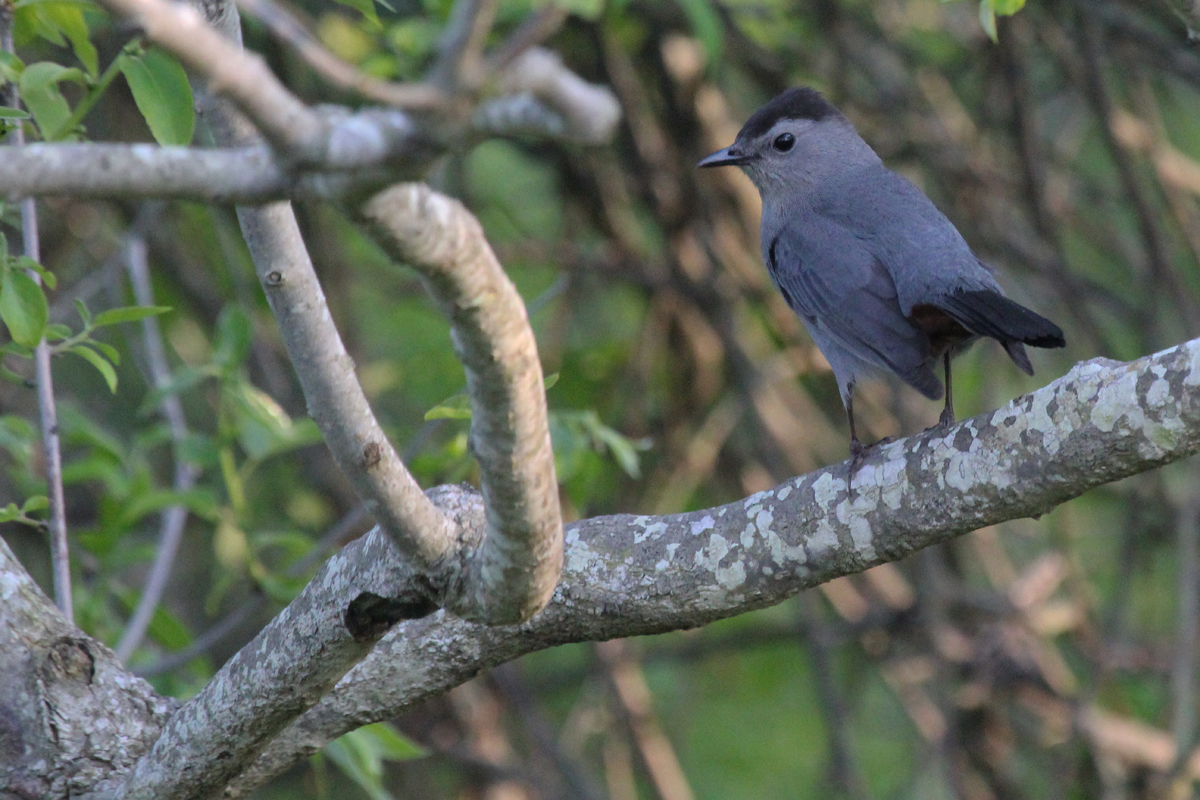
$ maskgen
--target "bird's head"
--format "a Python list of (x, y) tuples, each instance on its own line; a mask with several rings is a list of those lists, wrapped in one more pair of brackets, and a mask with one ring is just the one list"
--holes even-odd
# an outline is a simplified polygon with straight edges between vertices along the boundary
[(874, 152), (859, 136), (850, 122), (816, 90), (807, 86), (787, 90), (756, 111), (743, 126), (732, 145), (711, 154), (698, 162), (697, 167), (740, 166), (755, 184), (766, 202), (787, 197), (787, 193), (800, 191), (854, 165), (879, 160)]

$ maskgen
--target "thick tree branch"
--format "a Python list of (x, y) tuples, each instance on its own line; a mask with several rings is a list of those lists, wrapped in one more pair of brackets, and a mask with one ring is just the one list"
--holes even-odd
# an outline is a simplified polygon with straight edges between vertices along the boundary
[(587, 82), (566, 68), (558, 54), (545, 48), (533, 47), (517, 55), (499, 76), (497, 84), (503, 95), (480, 105), (475, 114), (475, 127), (482, 132), (510, 133), (517, 132), (543, 133), (554, 129), (554, 135), (585, 143), (600, 144), (610, 139), (621, 117), (621, 105), (610, 89)]
[(418, 183), (393, 187), (369, 200), (360, 211), (377, 239), (394, 257), (415, 267), (453, 325), (452, 337), (458, 358), (464, 364), (472, 405), (471, 448), (479, 462), (488, 520), (488, 535), (454, 581), (456, 587), (446, 606), (461, 616), (482, 621), (515, 622), (527, 619), (546, 604), (557, 581), (562, 559), (562, 527), (540, 361), (523, 302), (489, 247), (479, 223), (461, 204)]
[(855, 476), (853, 498), (848, 490), (844, 463), (789, 480), (773, 489), (718, 508), (658, 517), (627, 515), (589, 519), (568, 526), (563, 576), (549, 607), (523, 626), (484, 627), (441, 614), (399, 625), (317, 705), (280, 735), (254, 766), (231, 786), (228, 796), (242, 796), (334, 738), (358, 726), (397, 715), (416, 702), (449, 689), (483, 669), (533, 651), (565, 643), (653, 633), (699, 626), (720, 618), (777, 603), (806, 588), (889, 561), (987, 525), (1039, 514), (1096, 487), (1200, 452), (1200, 338), (1129, 364), (1098, 359), (1080, 364), (1061, 379), (994, 412), (967, 420), (942, 433), (927, 433), (888, 444), (873, 452)]
[(44, 196), (67, 195), (83, 198), (143, 198), (188, 199), (201, 201), (259, 203), (293, 196), (295, 181), (266, 146), (218, 149), (94, 143), (90, 144), (32, 144), (0, 160), (0, 196)]
[(147, 682), (128, 673), (110, 649), (83, 634), (63, 617), (17, 561), (4, 540), (0, 538), (0, 674), (6, 677), (0, 683), (0, 795), (7, 797), (75, 797), (109, 788), (123, 777), (158, 736), (171, 711), (176, 707), (175, 701), (158, 696)]
[(280, 729), (327, 692), (369, 650), (392, 623), (428, 603), (424, 596), (411, 590), (412, 576), (391, 539), (377, 530), (350, 544), (326, 563), (300, 595), (246, 646), (230, 659), (197, 696), (183, 705), (171, 718), (149, 753), (139, 761), (115, 796), (120, 799), (203, 798), (211, 796), (242, 771)]
[[(790, 480), (775, 488), (719, 508), (659, 517), (625, 515), (581, 521), (568, 529), (564, 577), (550, 605), (533, 620), (519, 626), (482, 626), (442, 613), (397, 626), (317, 704), (278, 733), (250, 769), (237, 777), (227, 793), (239, 797), (342, 733), (364, 723), (389, 717), (498, 663), (553, 645), (686, 628), (781, 601), (810, 586), (908, 555), (918, 549), (1002, 520), (1039, 514), (1094, 487), (1200, 452), (1200, 339), (1128, 364), (1095, 360), (1079, 365), (1057, 382), (941, 433), (923, 434), (878, 448), (857, 473), (851, 498), (844, 463)], [(188, 797), (238, 771), (225, 763), (245, 764), (279, 726), (313, 700), (353, 660), (330, 655), (360, 648), (353, 634), (393, 620), (405, 602), (423, 602), (409, 592), (400, 552), (377, 532), (334, 558), (302, 596), (222, 672), (215, 683), (171, 719), (170, 726), (129, 787), (162, 797)], [(155, 735), (168, 708), (141, 683), (118, 670), (110, 652), (70, 630), (4, 548), (0, 551), (0, 669), (36, 681), (39, 659), (95, 661), (95, 673), (84, 694), (68, 679), (58, 704), (43, 705), (31, 685), (0, 698), (5, 718), (23, 720), (20, 730), (44, 730), (50, 712), (59, 730), (94, 731), (96, 718), (108, 719), (119, 727), (106, 738), (79, 736), (78, 747), (43, 742), (51, 768), (35, 766), (43, 751), (4, 750), (16, 767), (11, 781), (66, 780), (72, 760), (89, 747), (88, 773), (78, 785), (93, 789), (110, 784)], [(457, 486), (431, 491), (432, 501), (466, 528), (486, 525), (481, 499)], [(64, 675), (84, 675), (67, 662)], [(212, 730), (224, 734), (218, 748)]]

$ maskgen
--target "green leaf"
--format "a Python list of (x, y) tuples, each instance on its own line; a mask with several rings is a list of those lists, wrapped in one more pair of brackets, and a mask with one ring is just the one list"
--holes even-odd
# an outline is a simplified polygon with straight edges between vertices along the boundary
[(137, 492), (120, 511), (116, 523), (121, 529), (129, 529), (145, 516), (173, 506), (182, 506), (204, 519), (215, 521), (219, 520), (219, 510), (216, 499), (212, 492), (206, 489), (195, 489), (183, 491), (151, 489)]
[(6, 270), (8, 267), (8, 251), (7, 238), (0, 232), (0, 270)]
[(19, 85), (23, 101), (33, 117), (43, 138), (49, 140), (49, 136), (63, 126), (70, 116), (71, 110), (66, 100), (58, 89), (57, 84), (63, 81), (85, 82), (83, 73), (75, 68), (67, 68), (51, 62), (40, 62), (27, 66), (21, 74)]
[(13, 355), (20, 358), (32, 358), (34, 354), (33, 348), (11, 341), (0, 347), (0, 353)]
[(57, 287), (57, 277), (51, 272), (28, 256), (23, 255), (15, 258), (15, 265), (19, 268), (31, 270), (39, 275), (47, 287), (53, 290)]
[(472, 415), (469, 396), (465, 392), (456, 394), (446, 399), (430, 410), (423, 416), (426, 421), (438, 419), (471, 419)]
[(95, 317), (93, 324), (95, 328), (140, 320), (148, 317), (162, 314), (172, 310), (171, 307), (159, 306), (130, 306), (111, 309), (102, 312)]
[(428, 755), (425, 750), (404, 737), (387, 723), (375, 723), (346, 734), (326, 746), (323, 751), (345, 775), (355, 782), (372, 800), (390, 800), (392, 796), (382, 786), (383, 762), (387, 760), (408, 760)]
[(215, 440), (210, 436), (200, 433), (191, 433), (181, 441), (178, 447), (178, 457), (188, 463), (201, 468), (211, 467), (218, 464), (219, 450)]
[(713, 0), (675, 0), (687, 18), (693, 32), (704, 48), (710, 65), (719, 63), (723, 44), (723, 27)]
[(27, 498), (21, 509), (22, 513), (27, 514), (34, 511), (39, 511), (47, 509), (49, 505), (48, 498), (43, 495), (37, 495)]
[(145, 400), (139, 408), (138, 414), (143, 415), (150, 413), (159, 406), (163, 399), (167, 396), (180, 393), (196, 385), (206, 378), (215, 376), (215, 371), (210, 367), (191, 368), (184, 367), (174, 372), (167, 383), (148, 394)]
[(31, 114), (21, 109), (3, 106), (0, 106), (0, 119), (29, 119)]
[(253, 325), (249, 314), (239, 306), (230, 305), (223, 308), (218, 320), (215, 338), (213, 360), (215, 364), (226, 369), (241, 365), (248, 357), (253, 337)]
[(115, 394), (117, 386), (117, 376), (114, 367), (98, 353), (85, 345), (75, 345), (67, 351), (80, 356), (93, 365), (103, 376), (109, 388), (111, 393)]
[(70, 68), (51, 62), (38, 62), (25, 67), (21, 75), (19, 85), (23, 95), (30, 92), (35, 92), (65, 80), (83, 84), (87, 82), (83, 74), (78, 68)]
[(998, 41), (998, 36), (995, 15), (995, 6), (992, 0), (981, 0), (980, 4), (979, 13), (981, 25), (988, 36), (994, 43)]
[(15, 503), (11, 502), (0, 509), (0, 522), (9, 522), (17, 519), (21, 516), (21, 512), (17, 507)]
[(24, 63), (16, 54), (0, 51), (0, 79), (14, 83), (18, 82), (24, 69)]
[(74, 333), (67, 325), (56, 323), (48, 324), (43, 335), (50, 341), (61, 341), (70, 337)]
[(157, 142), (162, 145), (189, 145), (192, 139), (195, 125), (195, 115), (191, 90), (184, 70), (175, 59), (160, 49), (152, 47), (139, 56), (124, 52), (119, 58), (119, 68), (124, 75), (137, 105)]
[(321, 437), (315, 423), (310, 419), (302, 419), (294, 422), (278, 403), (267, 394), (246, 381), (238, 381), (230, 390), (237, 433), (239, 443), (251, 458), (258, 459), (319, 442)]
[(91, 327), (92, 316), (91, 313), (82, 299), (78, 298), (75, 301), (76, 308), (83, 322), (86, 327)]
[(360, 12), (368, 22), (377, 29), (382, 27), (375, 8), (375, 4), (374, 0), (336, 0), (337, 2)]
[(996, 14), (1003, 16), (1010, 16), (1017, 13), (1024, 7), (1026, 0), (990, 0), (993, 6)]
[(193, 638), (184, 622), (172, 614), (160, 604), (156, 609), (147, 630), (149, 637), (171, 651), (181, 650), (189, 644)]
[(9, 269), (4, 271), (3, 279), (0, 283), (0, 318), (8, 328), (12, 339), (19, 344), (34, 348), (42, 337), (48, 317), (48, 304), (42, 288), (23, 270)]
[(0, 379), (15, 384), (29, 388), (33, 388), (35, 384), (32, 380), (12, 371), (2, 364), (0, 364)]
[[(590, 21), (596, 20), (603, 12), (605, 5), (605, 0), (557, 0), (556, 4), (571, 14)], [(548, 5), (548, 3), (538, 3), (537, 6)]]
[(548, 390), (554, 386), (559, 381), (561, 374), (557, 372), (545, 377), (544, 382), (544, 389)]
[(70, 42), (76, 55), (84, 65), (90, 75), (94, 77), (98, 75), (98, 57), (96, 49), (89, 39), (89, 33), (82, 7), (72, 2), (43, 2), (38, 5), (40, 14), (63, 33)]
[(104, 342), (88, 339), (87, 344), (99, 350), (101, 354), (115, 366), (120, 366), (121, 358), (119, 351), (114, 347)]
[(354, 732), (368, 738), (380, 757), (385, 760), (397, 761), (410, 760), (427, 756), (428, 751), (404, 736), (391, 725), (387, 723), (376, 723), (362, 727)]

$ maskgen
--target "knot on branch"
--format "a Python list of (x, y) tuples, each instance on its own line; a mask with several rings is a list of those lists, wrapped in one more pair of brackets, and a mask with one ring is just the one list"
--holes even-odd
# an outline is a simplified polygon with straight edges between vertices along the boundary
[(403, 620), (418, 619), (429, 615), (438, 609), (438, 604), (426, 594), (415, 589), (401, 596), (385, 598), (370, 592), (363, 592), (350, 602), (343, 617), (347, 629), (356, 642), (374, 642), (395, 624)]

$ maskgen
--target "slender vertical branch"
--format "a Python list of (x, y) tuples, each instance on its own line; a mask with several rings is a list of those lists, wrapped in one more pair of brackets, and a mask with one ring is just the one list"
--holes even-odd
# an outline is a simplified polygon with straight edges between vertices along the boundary
[(811, 660), (818, 698), (826, 724), (830, 756), (830, 776), (839, 795), (854, 800), (860, 800), (869, 797), (864, 778), (857, 764), (849, 722), (850, 716), (847, 701), (837, 682), (831, 649), (832, 637), (829, 627), (821, 621), (820, 608), (813, 593), (801, 594), (799, 611)]
[(693, 800), (695, 796), (671, 743), (659, 725), (652, 706), (652, 699), (640, 665), (631, 652), (628, 643), (619, 640), (598, 643), (595, 649), (606, 667), (619, 711), (626, 720), (658, 796), (662, 800)]
[(1185, 766), (1196, 739), (1196, 702), (1197, 644), (1200, 633), (1200, 505), (1195, 498), (1189, 497), (1181, 503), (1177, 513), (1177, 601), (1178, 605), (1176, 645), (1171, 680), (1173, 714), (1172, 731), (1176, 745), (1175, 772)]
[(453, 91), (461, 87), (472, 88), (481, 77), (482, 53), (484, 41), (494, 22), (498, 3), (494, 0), (459, 0), (455, 4), (449, 21), (438, 47), (439, 55), (429, 75), (429, 80), (444, 91)]
[[(452, 523), (428, 500), (393, 448), (374, 415), (355, 374), (355, 366), (330, 315), (322, 289), (290, 203), (278, 202), (260, 206), (238, 206), (237, 215), (248, 249), (303, 390), (310, 415), (321, 430), (332, 455), (383, 528), (390, 533), (416, 566), (426, 567), (451, 555), (456, 545), (456, 531)], [(219, 145), (257, 143), (258, 135), (249, 121), (225, 103), (212, 107), (208, 120)], [(205, 13), (223, 24), (219, 32), (229, 40), (241, 41), (237, 13), (226, 14), (221, 10), (233, 0), (205, 5)]]
[[(126, 662), (141, 642), (166, 587), (188, 516), (186, 506), (174, 505), (163, 511), (158, 547), (139, 602), (116, 648), (117, 658)], [(200, 471), (181, 458), (179, 448), (189, 433), (181, 402), (176, 394), (169, 393), (163, 396), (160, 409), (168, 424), (173, 445), (174, 468), (173, 491), (184, 492), (192, 488)], [(170, 383), (171, 375), (157, 318), (152, 316), (142, 320), (143, 337), (151, 385), (160, 391)], [(137, 303), (144, 306), (155, 305), (147, 261), (147, 245), (140, 235), (130, 236), (127, 249), (127, 267)]]
[[(73, 623), (69, 552), (65, 515), (65, 502), (62, 483), (62, 464), (48, 342), (43, 335), (35, 349), (34, 358), (37, 395), (40, 414), (49, 507), (48, 527), (50, 538), (55, 601), (67, 621)], [(21, 200), (23, 254), (35, 261), (40, 261), (36, 202), (32, 197)], [(8, 0), (0, 0), (0, 49), (10, 53), (15, 52), (12, 37), (12, 3)], [(24, 147), (24, 128), (19, 123), (14, 130), (11, 146)], [(19, 108), (20, 99), (17, 85), (8, 86), (9, 94), (7, 105)], [(31, 269), (28, 273), (36, 283), (41, 284), (41, 277)]]

